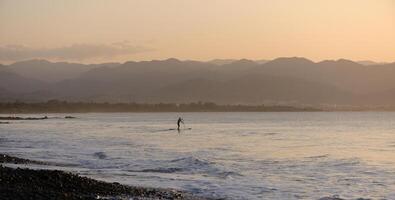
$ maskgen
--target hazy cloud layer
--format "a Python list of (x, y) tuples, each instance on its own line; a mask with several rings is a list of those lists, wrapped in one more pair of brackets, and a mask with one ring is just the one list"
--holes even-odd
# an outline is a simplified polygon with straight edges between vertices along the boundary
[(27, 46), (19, 45), (12, 45), (0, 46), (0, 61), (16, 61), (37, 58), (51, 59), (68, 60), (81, 60), (97, 58), (110, 58), (118, 56), (126, 55), (130, 55), (147, 51), (150, 51), (150, 49), (140, 46), (133, 45), (126, 41), (109, 44), (74, 44), (70, 46), (67, 46), (55, 48), (32, 48)]

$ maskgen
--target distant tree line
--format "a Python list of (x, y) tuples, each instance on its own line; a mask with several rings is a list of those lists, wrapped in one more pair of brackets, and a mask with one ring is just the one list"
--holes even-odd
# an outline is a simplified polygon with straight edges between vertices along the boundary
[(276, 106), (254, 105), (219, 105), (209, 102), (185, 103), (178, 104), (174, 103), (160, 103), (156, 104), (140, 103), (106, 103), (84, 102), (70, 102), (55, 100), (50, 100), (46, 102), (36, 103), (12, 102), (0, 103), (0, 113), (72, 113), (95, 112), (264, 112), (299, 111), (319, 111), (319, 109), (311, 108), (310, 107), (300, 108), (289, 106)]

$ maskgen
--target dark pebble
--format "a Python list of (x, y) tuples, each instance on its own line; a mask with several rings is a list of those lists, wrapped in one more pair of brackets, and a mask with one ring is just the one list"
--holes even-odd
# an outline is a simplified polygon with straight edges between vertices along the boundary
[[(162, 189), (135, 187), (123, 185), (119, 183), (109, 183), (92, 179), (67, 172), (56, 170), (38, 170), (15, 168), (5, 167), (0, 164), (0, 200), (6, 200), (33, 199), (37, 200), (52, 199), (101, 199), (134, 199), (138, 200), (155, 199), (179, 199), (198, 200), (209, 199), (194, 196), (188, 193), (178, 191), (169, 189)], [(0, 163), (14, 163), (21, 164), (32, 163), (36, 164), (42, 162), (18, 158), (2, 154), (0, 154)]]

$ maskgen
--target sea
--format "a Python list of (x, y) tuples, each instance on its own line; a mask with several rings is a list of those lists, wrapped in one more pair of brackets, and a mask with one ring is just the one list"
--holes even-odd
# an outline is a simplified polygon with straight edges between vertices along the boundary
[[(51, 166), (27, 166), (34, 168), (60, 169), (101, 180), (137, 186), (165, 188), (170, 188), (186, 191), (200, 196), (235, 199), (318, 199), (326, 197), (350, 199), (395, 199), (395, 112), (226, 112), (220, 113), (200, 112), (198, 113), (98, 113), (76, 114), (63, 113), (57, 114), (34, 114), (14, 115), (25, 117), (36, 117), (49, 116), (47, 120), (12, 121), (8, 124), (0, 124), (0, 152), (18, 157), (55, 163)], [(182, 117), (185, 123), (178, 132), (176, 124), (178, 117)], [(77, 118), (65, 119), (69, 114)]]

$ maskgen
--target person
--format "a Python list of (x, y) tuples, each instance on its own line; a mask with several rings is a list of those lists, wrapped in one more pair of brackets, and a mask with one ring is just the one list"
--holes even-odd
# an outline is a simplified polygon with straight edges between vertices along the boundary
[(177, 130), (180, 130), (180, 123), (183, 123), (184, 125), (184, 122), (182, 118), (180, 116), (177, 121), (177, 128), (178, 126)]

